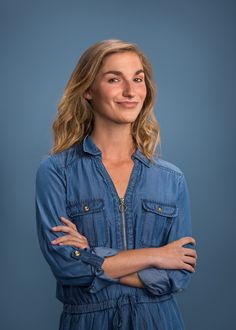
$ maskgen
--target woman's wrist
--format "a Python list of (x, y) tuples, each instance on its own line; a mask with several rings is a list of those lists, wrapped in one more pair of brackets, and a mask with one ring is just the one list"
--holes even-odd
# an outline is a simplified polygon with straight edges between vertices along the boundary
[(158, 267), (159, 259), (160, 257), (159, 252), (159, 248), (148, 248), (147, 250), (148, 254), (147, 257), (149, 266), (146, 268), (151, 267)]
[(120, 278), (119, 280), (120, 284), (127, 285), (127, 286), (131, 286), (140, 288), (144, 288), (144, 286), (137, 273), (138, 272), (131, 274)]

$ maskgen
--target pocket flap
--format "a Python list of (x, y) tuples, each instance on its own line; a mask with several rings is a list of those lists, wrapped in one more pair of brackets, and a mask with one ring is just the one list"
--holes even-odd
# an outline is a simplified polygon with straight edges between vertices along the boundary
[(98, 212), (104, 209), (104, 203), (103, 199), (93, 199), (91, 200), (87, 200), (74, 202), (67, 206), (67, 214), (71, 217), (82, 215), (90, 214), (93, 213)]
[(147, 211), (155, 213), (161, 216), (168, 217), (176, 217), (178, 213), (176, 206), (172, 205), (165, 205), (165, 204), (154, 201), (147, 200), (143, 200), (142, 204), (144, 209)]

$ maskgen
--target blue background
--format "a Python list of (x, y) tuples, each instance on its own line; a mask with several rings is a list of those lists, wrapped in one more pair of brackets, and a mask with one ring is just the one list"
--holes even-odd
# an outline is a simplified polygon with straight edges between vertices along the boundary
[(153, 65), (159, 90), (155, 111), (161, 126), (162, 146), (162, 157), (174, 163), (184, 171), (189, 185), (194, 235), (198, 244), (198, 268), (188, 290), (177, 295), (188, 330), (236, 329), (235, 306), (235, 284), (236, 276), (235, 253), (235, 234), (236, 230), (235, 211), (235, 140), (236, 32), (236, 2), (227, 0), (205, 0), (191, 1), (187, 0), (107, 1), (66, 0), (30, 1), (5, 0), (0, 2), (1, 59), (0, 64), (1, 90), (1, 228), (0, 244), (1, 262), (1, 299), (1, 329), (46, 330), (57, 329), (62, 305), (55, 298), (55, 281), (39, 249), (36, 233), (34, 206), (34, 183), (36, 169), (41, 159), (51, 148), (51, 125), (66, 82), (82, 52), (93, 43), (103, 39), (118, 38), (137, 43), (149, 57)]

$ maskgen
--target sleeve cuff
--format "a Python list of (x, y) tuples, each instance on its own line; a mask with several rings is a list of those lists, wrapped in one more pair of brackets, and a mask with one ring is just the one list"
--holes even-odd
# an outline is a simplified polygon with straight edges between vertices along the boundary
[(145, 269), (138, 272), (138, 275), (140, 279), (143, 283), (146, 289), (147, 290), (154, 295), (162, 295), (170, 293), (170, 284), (168, 275), (166, 271), (161, 269), (153, 268), (147, 268), (149, 269)]
[(105, 258), (108, 257), (116, 255), (118, 251), (119, 250), (110, 248), (104, 247), (97, 247), (93, 248), (85, 249), (84, 250), (81, 254), (81, 255), (85, 256), (85, 254), (89, 253), (91, 257), (86, 260), (82, 260), (89, 263), (91, 264), (91, 265), (94, 276), (93, 280), (91, 284), (87, 289), (87, 291), (91, 293), (95, 293), (108, 286), (115, 283), (119, 282), (119, 279), (116, 279), (112, 278), (106, 274), (102, 268), (102, 264), (103, 264)]
[(92, 253), (93, 253), (103, 258), (116, 255), (118, 252), (118, 250), (116, 249), (114, 249), (106, 247), (96, 247), (92, 249)]

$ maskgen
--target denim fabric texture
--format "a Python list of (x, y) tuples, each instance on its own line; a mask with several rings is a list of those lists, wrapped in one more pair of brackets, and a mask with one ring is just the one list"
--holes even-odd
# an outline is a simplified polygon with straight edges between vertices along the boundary
[[(180, 330), (185, 328), (174, 294), (186, 288), (192, 276), (190, 272), (183, 270), (169, 270), (150, 268), (137, 272), (145, 286), (145, 290), (120, 284), (119, 280), (111, 278), (103, 271), (102, 266), (104, 258), (117, 254), (119, 250), (153, 247), (159, 247), (185, 236), (192, 236), (189, 203), (188, 189), (184, 175), (175, 165), (155, 157), (154, 161), (149, 161), (138, 148), (132, 156), (134, 163), (133, 169), (124, 199), (125, 206), (122, 213), (121, 202), (111, 178), (103, 165), (101, 152), (93, 142), (91, 137), (87, 135), (82, 142), (60, 153), (48, 156), (43, 159), (37, 172), (36, 185), (36, 213), (38, 237), (41, 249), (57, 281), (57, 298), (62, 302), (64, 306), (60, 321), (60, 330), (79, 329), (150, 329)], [(51, 244), (52, 240), (64, 234), (53, 232), (51, 227), (61, 225), (60, 216), (68, 218), (76, 224), (79, 232), (87, 237), (90, 247), (86, 249), (80, 249), (70, 246), (59, 246)]]

